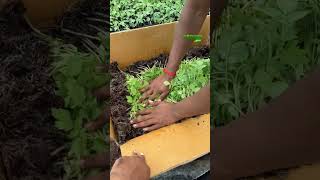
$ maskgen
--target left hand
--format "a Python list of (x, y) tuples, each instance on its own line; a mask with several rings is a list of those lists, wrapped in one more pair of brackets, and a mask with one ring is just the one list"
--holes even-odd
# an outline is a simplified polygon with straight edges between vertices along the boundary
[(175, 104), (166, 102), (158, 101), (154, 102), (149, 103), (154, 107), (151, 109), (147, 109), (143, 110), (138, 113), (138, 117), (130, 122), (133, 126), (135, 128), (143, 128), (144, 131), (152, 131), (160, 128), (174, 123), (178, 121), (179, 120), (183, 119), (183, 115), (177, 113), (175, 109)]

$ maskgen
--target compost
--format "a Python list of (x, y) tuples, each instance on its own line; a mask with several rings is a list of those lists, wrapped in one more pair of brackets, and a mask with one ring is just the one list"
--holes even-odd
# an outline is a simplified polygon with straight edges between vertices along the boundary
[[(130, 106), (127, 102), (126, 97), (128, 94), (126, 86), (126, 80), (125, 73), (128, 73), (134, 75), (140, 72), (145, 67), (159, 66), (163, 66), (167, 63), (168, 55), (163, 54), (159, 56), (150, 60), (146, 60), (140, 61), (129, 66), (125, 71), (121, 71), (116, 63), (112, 63), (110, 67), (110, 71), (112, 79), (110, 84), (111, 90), (111, 116), (118, 139), (118, 143), (122, 144), (131, 139), (143, 134), (143, 131), (140, 129), (134, 129), (129, 122), (129, 116)], [(194, 57), (207, 58), (209, 57), (209, 47), (197, 47), (199, 48), (194, 48), (190, 50), (187, 54), (185, 58), (189, 59)]]
[(48, 179), (52, 177), (60, 177), (62, 169), (56, 166), (55, 162), (61, 161), (63, 157), (63, 151), (49, 155), (65, 143), (64, 135), (53, 126), (54, 119), (51, 116), (50, 108), (61, 106), (62, 101), (54, 95), (54, 83), (49, 74), (50, 67), (49, 48), (46, 42), (35, 36), (29, 28), (23, 23), (17, 28), (15, 24), (3, 20), (0, 24), (0, 118), (0, 154), (2, 158), (6, 178), (10, 180), (21, 179)]

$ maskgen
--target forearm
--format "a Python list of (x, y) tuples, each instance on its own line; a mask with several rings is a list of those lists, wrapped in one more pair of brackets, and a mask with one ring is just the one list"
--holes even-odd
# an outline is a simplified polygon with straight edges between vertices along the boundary
[(181, 118), (186, 118), (198, 115), (205, 114), (210, 112), (210, 84), (208, 84), (208, 85), (199, 90), (199, 91), (192, 96), (189, 97), (181, 101), (174, 105), (175, 111), (180, 117)]
[(198, 34), (201, 29), (203, 23), (209, 11), (210, 0), (187, 0), (185, 5), (183, 9), (178, 23), (175, 30), (174, 39), (172, 47), (167, 65), (167, 69), (173, 72), (177, 71), (178, 68), (182, 59), (192, 44), (192, 42), (184, 39), (184, 35), (189, 34)]

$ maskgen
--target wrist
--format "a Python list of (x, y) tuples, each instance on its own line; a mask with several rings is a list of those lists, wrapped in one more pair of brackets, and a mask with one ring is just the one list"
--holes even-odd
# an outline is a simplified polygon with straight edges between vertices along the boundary
[(183, 111), (180, 106), (179, 103), (173, 103), (171, 109), (174, 116), (177, 122), (178, 121), (183, 119), (186, 118), (184, 115)]

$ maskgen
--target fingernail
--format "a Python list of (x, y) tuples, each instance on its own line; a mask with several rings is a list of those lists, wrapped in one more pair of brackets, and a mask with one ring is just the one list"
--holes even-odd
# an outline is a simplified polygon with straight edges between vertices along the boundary
[(137, 125), (135, 124), (132, 126), (135, 128), (137, 128)]
[(139, 154), (142, 156), (144, 156), (144, 154), (142, 153)]
[(130, 122), (132, 125), (133, 121), (133, 120), (131, 120)]
[(144, 127), (143, 131), (147, 131), (149, 129), (145, 128)]

